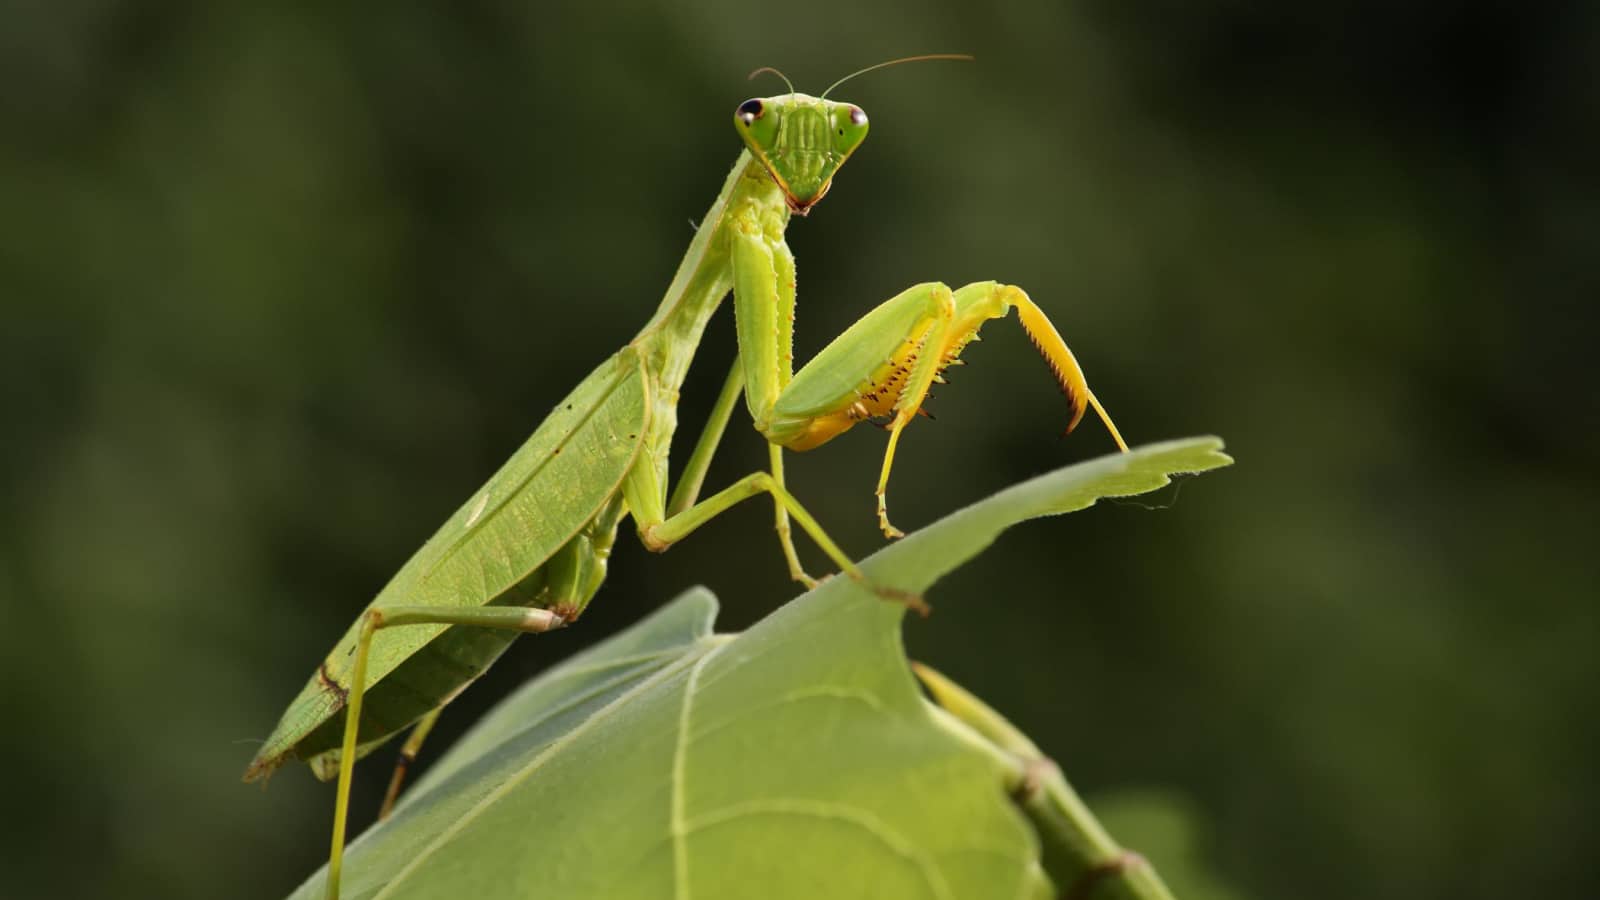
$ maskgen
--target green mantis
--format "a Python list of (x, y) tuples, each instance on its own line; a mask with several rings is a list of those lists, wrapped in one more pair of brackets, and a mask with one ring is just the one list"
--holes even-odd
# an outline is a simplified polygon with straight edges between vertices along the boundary
[[(796, 373), (793, 366), (792, 335), (796, 301), (795, 262), (783, 235), (793, 214), (805, 215), (826, 194), (840, 166), (866, 138), (868, 118), (857, 105), (793, 92), (747, 101), (737, 107), (733, 124), (746, 145), (697, 232), (657, 311), (627, 345), (602, 363), (562, 400), (522, 447), (408, 561), (357, 619), (296, 697), (246, 772), (246, 780), (260, 779), (292, 757), (308, 761), (319, 777), (339, 776), (327, 895), (337, 898), (353, 762), (399, 731), (420, 722), (405, 752), (412, 753), (439, 709), (483, 671), (520, 632), (543, 632), (576, 621), (599, 588), (620, 524), (629, 516), (646, 548), (663, 551), (738, 502), (764, 493), (774, 500), (776, 536), (793, 579), (811, 586), (792, 543), (792, 520), (847, 576), (862, 578), (852, 562), (784, 486), (782, 452), (815, 448), (862, 421), (878, 421), (890, 432), (876, 488), (878, 521), (886, 536), (899, 536), (887, 516), (886, 491), (896, 446), (932, 386), (986, 322), (1015, 308), (1027, 334), (1046, 360), (1072, 406), (1069, 431), (1092, 405), (1122, 450), (1126, 447), (1055, 328), (1021, 288), (987, 281), (953, 290), (939, 282), (915, 285), (869, 312)], [(678, 394), (710, 317), (732, 291), (739, 354), (677, 485), (668, 493), (668, 456), (676, 427)], [(701, 500), (703, 478), (742, 391), (756, 430), (768, 441), (770, 465)], [(919, 607), (920, 598), (895, 598)]]

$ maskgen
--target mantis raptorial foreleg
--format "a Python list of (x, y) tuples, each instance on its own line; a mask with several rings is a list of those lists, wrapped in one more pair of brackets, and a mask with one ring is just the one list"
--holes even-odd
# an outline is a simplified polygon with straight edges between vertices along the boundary
[[(973, 283), (955, 291), (940, 282), (916, 285), (878, 306), (837, 337), (799, 372), (791, 375), (787, 310), (793, 309), (792, 282), (786, 284), (779, 261), (788, 257), (783, 240), (748, 234), (735, 238), (736, 303), (748, 400), (756, 427), (773, 446), (774, 472), (781, 472), (780, 448), (811, 450), (863, 420), (888, 418), (889, 438), (876, 490), (879, 525), (889, 538), (902, 535), (888, 520), (885, 496), (900, 433), (921, 410), (929, 390), (989, 319), (999, 318), (1015, 307), (1025, 332), (1051, 368), (1072, 408), (1067, 432), (1076, 426), (1087, 407), (1093, 407), (1122, 451), (1128, 449), (1112, 421), (1088, 387), (1080, 366), (1054, 326), (1021, 288), (992, 282)], [(750, 349), (766, 335), (766, 348)]]

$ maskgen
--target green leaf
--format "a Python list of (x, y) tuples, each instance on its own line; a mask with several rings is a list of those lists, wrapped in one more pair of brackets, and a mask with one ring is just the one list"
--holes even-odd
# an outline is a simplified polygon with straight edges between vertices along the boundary
[[(712, 634), (715, 599), (704, 589), (691, 590), (643, 622), (529, 683), (490, 714), (415, 786), (390, 819), (371, 828), (348, 852), (343, 897), (614, 898), (1044, 898), (1055, 895), (1033, 826), (1006, 793), (1017, 780), (1016, 760), (923, 699), (907, 668), (898, 627), (905, 611), (844, 578), (833, 578), (739, 635)], [(1072, 466), (1012, 487), (903, 539), (862, 562), (863, 571), (878, 584), (920, 593), (1020, 520), (1082, 509), (1102, 497), (1141, 493), (1165, 485), (1173, 473), (1203, 471), (1230, 463), (1216, 438), (1200, 438), (1154, 445)], [(320, 872), (295, 895), (321, 897)], [(955, 609), (960, 597), (937, 599)]]

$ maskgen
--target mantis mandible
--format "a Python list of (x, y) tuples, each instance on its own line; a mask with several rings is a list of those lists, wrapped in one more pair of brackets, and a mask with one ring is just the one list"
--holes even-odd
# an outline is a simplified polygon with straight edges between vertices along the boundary
[[(1070, 432), (1091, 405), (1123, 451), (1127, 448), (1056, 329), (1022, 289), (989, 281), (952, 289), (941, 283), (916, 284), (868, 313), (795, 372), (791, 336), (796, 302), (795, 264), (784, 234), (792, 215), (805, 216), (830, 188), (836, 172), (867, 136), (868, 120), (859, 105), (826, 99), (839, 80), (819, 97), (796, 93), (748, 100), (736, 107), (734, 125), (746, 146), (706, 215), (656, 312), (628, 345), (603, 362), (560, 403), (521, 448), (430, 538), (379, 593), (311, 677), (247, 769), (246, 781), (263, 778), (291, 757), (308, 761), (319, 778), (339, 777), (328, 876), (328, 897), (337, 899), (353, 761), (415, 722), (384, 806), (391, 805), (405, 767), (443, 706), (487, 667), (519, 633), (545, 632), (576, 621), (600, 586), (621, 521), (631, 515), (640, 541), (652, 551), (663, 551), (739, 501), (765, 493), (774, 501), (777, 539), (793, 579), (812, 587), (792, 543), (791, 518), (850, 578), (863, 579), (857, 567), (784, 487), (782, 451), (813, 449), (864, 420), (882, 423), (889, 434), (875, 493), (879, 525), (887, 537), (900, 536), (887, 517), (886, 489), (901, 431), (918, 415), (928, 391), (988, 320), (1016, 309), (1023, 329), (1049, 365), (1071, 406)], [(668, 454), (677, 424), (677, 396), (708, 321), (730, 290), (734, 297), (738, 356), (675, 488), (668, 495)], [(700, 500), (704, 476), (741, 392), (757, 431), (768, 441), (770, 466)], [(861, 72), (915, 59), (971, 57), (938, 55), (882, 63)], [(920, 597), (895, 597), (920, 609)]]

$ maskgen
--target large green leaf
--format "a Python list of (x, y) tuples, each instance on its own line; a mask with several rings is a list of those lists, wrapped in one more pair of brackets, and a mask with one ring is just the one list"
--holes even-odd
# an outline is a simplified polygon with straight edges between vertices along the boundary
[[(712, 634), (715, 599), (704, 589), (691, 590), (637, 626), (535, 679), (491, 713), (419, 782), (390, 819), (370, 829), (348, 852), (344, 897), (547, 898), (1020, 898), (1053, 896), (1034, 826), (1006, 793), (1016, 780), (1015, 762), (924, 699), (909, 673), (900, 640), (901, 607), (882, 601), (847, 578), (834, 578), (739, 635)], [(883, 549), (861, 565), (872, 582), (920, 593), (1021, 520), (1085, 508), (1100, 498), (1145, 492), (1164, 485), (1173, 473), (1202, 471), (1229, 463), (1215, 438), (1164, 443), (1058, 470), (1001, 492)], [(320, 897), (320, 872), (295, 896)]]

